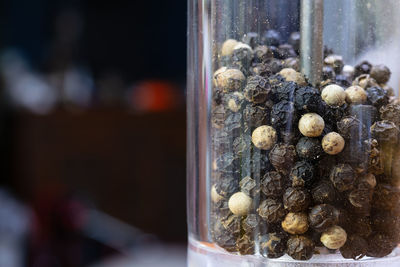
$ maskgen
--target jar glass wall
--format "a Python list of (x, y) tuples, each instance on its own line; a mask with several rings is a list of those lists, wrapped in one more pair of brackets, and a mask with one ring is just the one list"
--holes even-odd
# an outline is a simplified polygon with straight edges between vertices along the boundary
[(396, 247), (400, 240), (400, 147), (399, 139), (400, 107), (397, 95), (399, 85), (400, 35), (397, 12), (400, 8), (399, 1), (328, 1), (318, 0), (288, 1), (189, 0), (188, 47), (188, 172), (189, 266), (241, 266), (246, 262), (259, 266), (290, 266), (299, 262), (319, 264), (377, 266), (384, 261), (387, 266), (400, 263)]

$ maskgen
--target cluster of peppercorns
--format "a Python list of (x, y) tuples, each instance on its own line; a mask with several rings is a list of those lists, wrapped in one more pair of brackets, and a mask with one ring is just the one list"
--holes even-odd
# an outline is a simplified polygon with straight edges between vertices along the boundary
[(210, 231), (214, 242), (225, 250), (242, 254), (260, 254), (269, 258), (277, 258), (287, 254), (297, 260), (308, 260), (320, 247), (326, 247), (331, 252), (339, 250), (343, 257), (357, 259), (365, 256), (380, 257), (388, 255), (400, 241), (400, 175), (400, 106), (394, 97), (393, 89), (386, 85), (391, 75), (389, 68), (382, 65), (373, 65), (365, 61), (354, 67), (343, 63), (342, 57), (326, 49), (321, 84), (314, 88), (299, 71), (299, 33), (293, 33), (284, 45), (278, 32), (270, 30), (261, 36), (255, 33), (246, 33), (241, 42), (231, 39), (224, 41), (219, 50), (213, 80), (214, 87), (211, 115), (212, 162)]

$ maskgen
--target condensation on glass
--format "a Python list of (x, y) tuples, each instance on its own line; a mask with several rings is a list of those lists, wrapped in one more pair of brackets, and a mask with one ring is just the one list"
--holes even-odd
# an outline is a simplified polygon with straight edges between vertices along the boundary
[(187, 186), (189, 239), (188, 252), (189, 266), (381, 266), (400, 266), (399, 246), (400, 240), (400, 102), (398, 97), (400, 79), (400, 1), (342, 0), (333, 1), (313, 0), (289, 1), (189, 0), (188, 4), (187, 145)]

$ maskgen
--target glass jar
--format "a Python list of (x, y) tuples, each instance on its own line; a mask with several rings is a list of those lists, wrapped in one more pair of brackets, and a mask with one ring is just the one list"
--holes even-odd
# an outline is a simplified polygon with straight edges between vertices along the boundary
[(400, 1), (338, 0), (334, 1), (312, 0), (291, 1), (273, 0), (232, 1), (220, 0), (188, 0), (187, 144), (187, 184), (189, 241), (188, 256), (189, 266), (362, 266), (400, 266), (400, 144), (399, 140), (400, 110), (398, 95), (400, 77)]

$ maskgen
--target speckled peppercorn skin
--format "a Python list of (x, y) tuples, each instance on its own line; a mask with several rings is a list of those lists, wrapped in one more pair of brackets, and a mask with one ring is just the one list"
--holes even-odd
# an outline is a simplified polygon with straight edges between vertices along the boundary
[(261, 202), (259, 207), (257, 210), (258, 213), (266, 222), (271, 223), (276, 223), (281, 221), (284, 217), (286, 213), (284, 209), (283, 204), (276, 200), (268, 198)]
[(286, 177), (281, 174), (280, 173), (275, 171), (270, 171), (272, 172), (267, 172), (263, 177), (262, 181), (261, 182), (261, 190), (267, 198), (280, 198), (284, 191), (287, 186), (287, 181)]
[(309, 238), (305, 236), (299, 235), (294, 236), (290, 237), (287, 243), (287, 254), (296, 260), (309, 260), (312, 256), (313, 255), (315, 246), (313, 241)]
[(275, 168), (277, 170), (287, 175), (296, 160), (296, 153), (295, 148), (293, 145), (289, 145), (281, 143), (274, 145), (269, 154), (270, 161), (271, 163)]

